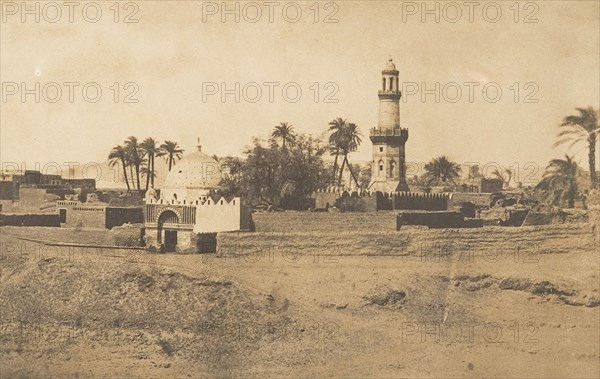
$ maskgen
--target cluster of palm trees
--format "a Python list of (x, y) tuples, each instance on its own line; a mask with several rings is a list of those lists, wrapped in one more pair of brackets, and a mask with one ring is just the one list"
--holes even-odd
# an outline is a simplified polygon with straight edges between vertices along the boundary
[(141, 143), (136, 136), (130, 136), (125, 140), (123, 145), (118, 145), (112, 148), (108, 156), (110, 166), (113, 167), (121, 164), (124, 178), (128, 190), (134, 189), (141, 192), (141, 177), (145, 177), (145, 191), (150, 185), (154, 186), (154, 181), (156, 177), (155, 160), (156, 157), (163, 157), (166, 161), (170, 170), (177, 160), (182, 158), (184, 150), (180, 148), (176, 142), (170, 141), (166, 141), (161, 144), (155, 139), (151, 137), (146, 138)]
[[(598, 178), (596, 170), (596, 145), (600, 138), (600, 129), (599, 125), (600, 111), (590, 107), (584, 108), (576, 108), (578, 114), (565, 117), (560, 126), (561, 130), (558, 135), (558, 139), (553, 147), (569, 143), (569, 149), (579, 145), (588, 150), (588, 162), (590, 173), (591, 189), (598, 188)], [(537, 192), (549, 203), (554, 205), (566, 202), (568, 207), (572, 208), (578, 192), (578, 179), (581, 175), (581, 171), (572, 156), (566, 155), (564, 159), (554, 159), (550, 161), (542, 178), (536, 187)]]
[[(344, 118), (339, 117), (328, 123), (330, 135), (328, 141), (330, 154), (335, 157), (334, 162), (331, 182), (337, 185), (341, 185), (344, 170), (347, 168), (350, 173), (355, 184), (359, 186), (358, 179), (348, 159), (348, 155), (352, 152), (356, 151), (362, 142), (360, 130), (356, 124), (347, 122)], [(293, 126), (286, 122), (281, 122), (280, 125), (275, 126), (271, 134), (272, 141), (281, 140), (283, 150), (285, 150), (287, 145), (294, 142), (296, 138)], [(340, 158), (342, 158), (341, 167), (339, 163)]]
[[(356, 186), (359, 186), (357, 178), (348, 160), (348, 154), (357, 150), (362, 141), (360, 130), (356, 124), (348, 122), (340, 117), (329, 122), (329, 130), (331, 133), (329, 137), (329, 149), (331, 153), (335, 158), (334, 160), (332, 182), (341, 185), (342, 177), (345, 168), (347, 167)], [(341, 166), (338, 166), (339, 157), (343, 156)]]

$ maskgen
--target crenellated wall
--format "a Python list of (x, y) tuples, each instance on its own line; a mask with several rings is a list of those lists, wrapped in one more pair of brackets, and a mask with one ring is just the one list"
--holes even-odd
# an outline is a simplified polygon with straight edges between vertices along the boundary
[(332, 187), (323, 190), (319, 190), (313, 194), (316, 200), (317, 208), (324, 209), (326, 204), (333, 205), (343, 211), (364, 211), (362, 212), (389, 210), (419, 210), (442, 211), (448, 209), (448, 194), (436, 194), (405, 192), (356, 191), (345, 191), (341, 190), (336, 187)]
[(216, 201), (209, 199), (201, 205), (196, 206), (196, 222), (193, 231), (196, 233), (209, 233), (229, 231), (237, 231), (241, 230), (241, 202), (240, 198), (234, 198), (228, 202), (223, 198)]
[(393, 205), (393, 209), (398, 210), (419, 210), (440, 211), (444, 211), (448, 209), (448, 194), (442, 194), (416, 193), (406, 192), (395, 192), (390, 195)]

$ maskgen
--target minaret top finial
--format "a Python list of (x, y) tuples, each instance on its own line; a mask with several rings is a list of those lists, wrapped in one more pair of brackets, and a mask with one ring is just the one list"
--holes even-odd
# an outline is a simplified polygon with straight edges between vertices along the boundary
[(390, 53), (389, 58), (389, 59), (384, 70), (385, 71), (396, 71), (396, 68)]
[(201, 148), (200, 139), (198, 136), (197, 141), (198, 141), (197, 146), (199, 152), (201, 152)]

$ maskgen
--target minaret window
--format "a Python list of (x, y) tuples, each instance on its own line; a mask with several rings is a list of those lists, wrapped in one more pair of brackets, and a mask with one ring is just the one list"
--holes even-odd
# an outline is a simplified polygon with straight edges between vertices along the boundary
[(390, 163), (390, 175), (392, 178), (395, 177), (395, 169), (396, 165), (395, 161), (392, 160)]
[(383, 152), (384, 150), (384, 148), (383, 147), (379, 147), (379, 152)]
[(393, 83), (393, 78), (389, 78), (389, 91), (392, 91)]
[(385, 77), (383, 79), (382, 77), (383, 84), (382, 82), (383, 86), (383, 90), (385, 91), (386, 85), (386, 81)]
[(384, 165), (383, 160), (380, 160), (379, 163), (379, 171), (380, 175), (382, 173), (384, 169)]
[(400, 78), (396, 77), (396, 90), (399, 90), (399, 79)]

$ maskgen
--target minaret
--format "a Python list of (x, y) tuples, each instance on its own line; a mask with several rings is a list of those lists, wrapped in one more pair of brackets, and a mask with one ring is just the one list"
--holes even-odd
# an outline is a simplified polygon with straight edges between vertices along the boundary
[(369, 186), (370, 190), (387, 192), (402, 191), (408, 191), (405, 174), (405, 144), (408, 138), (408, 129), (400, 128), (400, 120), (399, 103), (401, 96), (399, 84), (399, 73), (391, 58), (382, 72), (382, 84), (378, 94), (379, 100), (379, 120), (378, 127), (371, 129), (370, 136), (373, 145), (371, 182)]

